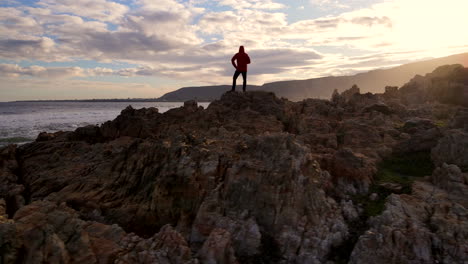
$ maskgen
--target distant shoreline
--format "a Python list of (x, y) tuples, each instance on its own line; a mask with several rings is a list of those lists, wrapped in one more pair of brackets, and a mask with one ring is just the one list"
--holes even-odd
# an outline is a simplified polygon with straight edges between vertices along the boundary
[[(157, 99), (78, 99), (74, 100), (18, 100), (14, 101), (0, 102), (1, 103), (19, 103), (26, 102), (30, 103), (39, 102), (165, 102), (169, 103), (180, 102), (184, 102), (182, 101), (169, 101)], [(199, 103), (209, 103), (212, 101), (207, 101), (204, 100), (200, 101), (196, 101)]]

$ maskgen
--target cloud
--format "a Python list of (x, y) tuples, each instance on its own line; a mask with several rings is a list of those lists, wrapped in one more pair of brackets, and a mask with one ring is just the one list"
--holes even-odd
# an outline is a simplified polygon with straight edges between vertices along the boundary
[(70, 13), (83, 17), (89, 18), (101, 21), (115, 22), (122, 18), (123, 16), (129, 9), (127, 6), (114, 2), (103, 0), (42, 0), (38, 2), (39, 7), (40, 6), (48, 9), (55, 13), (67, 14)]
[(27, 16), (25, 16), (23, 12), (15, 8), (4, 8), (0, 7), (0, 39), (4, 39), (6, 37), (14, 38), (17, 37), (22, 37), (34, 35), (39, 35), (43, 33), (42, 27), (38, 24), (34, 18)]
[(380, 17), (374, 16), (363, 16), (361, 17), (356, 17), (351, 19), (351, 23), (356, 24), (358, 24), (370, 27), (374, 25), (384, 25), (388, 27), (390, 27), (392, 26), (392, 22), (390, 18), (385, 16)]
[(53, 40), (47, 37), (27, 37), (23, 39), (0, 39), (0, 57), (8, 59), (20, 60), (24, 59), (25, 60), (33, 58), (48, 60), (47, 56), (44, 56), (54, 49), (55, 43)]
[[(65, 61), (75, 59), (88, 59), (102, 61), (124, 60), (143, 61), (154, 61), (156, 54), (173, 50), (182, 49), (199, 44), (203, 41), (196, 35), (196, 29), (190, 23), (196, 13), (201, 10), (170, 0), (158, 1), (157, 5), (152, 1), (137, 1), (137, 7), (131, 11), (127, 8), (122, 8), (120, 4), (112, 3), (108, 1), (95, 1), (79, 0), (71, 2), (62, 2), (48, 0), (39, 2), (41, 8), (29, 7), (18, 9), (0, 9), (0, 14), (12, 12), (12, 15), (0, 17), (0, 27), (11, 28), (12, 34), (5, 34), (0, 31), (0, 58), (21, 60), (30, 59), (49, 61)], [(116, 29), (110, 30), (106, 21), (118, 21)], [(20, 21), (17, 17), (24, 17)]]
[(359, 8), (363, 8), (363, 6), (368, 6), (376, 3), (386, 1), (384, 0), (309, 0), (310, 5), (314, 7), (318, 8), (322, 10), (333, 11), (337, 11), (350, 10)]
[(271, 0), (218, 0), (220, 6), (228, 6), (234, 9), (255, 9), (272, 10), (285, 8), (285, 5), (275, 2)]
[(29, 77), (53, 79), (67, 79), (75, 77), (105, 76), (112, 76), (110, 75), (127, 77), (144, 76), (154, 76), (157, 70), (149, 67), (126, 68), (115, 70), (114, 69), (98, 67), (94, 68), (68, 67), (44, 67), (35, 65), (26, 67), (22, 67), (16, 64), (0, 64), (0, 76), (13, 78), (24, 77)]
[[(195, 27), (190, 24), (192, 20), (199, 10), (188, 5), (184, 5), (172, 0), (165, 0), (163, 1), (158, 1), (156, 5), (154, 1), (139, 1), (140, 5), (138, 9), (129, 13), (120, 25), (122, 32), (132, 32), (137, 34), (141, 34), (141, 38), (146, 38), (158, 41), (162, 45), (157, 45), (157, 43), (151, 43), (156, 51), (160, 48), (159, 50), (175, 49), (195, 45), (201, 44), (202, 40), (197, 36)], [(168, 45), (164, 49), (164, 44)]]
[(198, 25), (200, 32), (207, 34), (223, 34), (224, 40), (229, 42), (231, 39), (256, 40), (260, 40), (268, 36), (269, 32), (274, 31), (287, 26), (287, 21), (284, 13), (275, 13), (259, 11), (245, 10), (241, 11), (236, 11), (214, 12), (208, 13), (201, 18)]
[(327, 9), (336, 8), (343, 9), (351, 7), (343, 2), (345, 2), (346, 1), (336, 0), (311, 0), (309, 1), (311, 5), (320, 7), (322, 9)]
[[(42, 78), (58, 79), (74, 77), (81, 76), (85, 76), (85, 74), (89, 74), (91, 72), (87, 72), (81, 68), (77, 67), (54, 67), (48, 68), (40, 66), (35, 65), (27, 67), (22, 67), (18, 65), (14, 64), (0, 64), (0, 76), (16, 78), (17, 77), (27, 76), (31, 77)], [(99, 70), (97, 68), (97, 73)]]
[(251, 66), (252, 72), (254, 74), (271, 74), (284, 72), (288, 72), (289, 69), (314, 64), (321, 60), (323, 56), (312, 50), (300, 49), (302, 50), (294, 49), (289, 49), (284, 48), (280, 49), (266, 49), (254, 50), (249, 53), (255, 63), (256, 64)]
[[(174, 55), (167, 55), (162, 60), (174, 63), (164, 64), (157, 66), (144, 66), (132, 68), (127, 68), (115, 70), (107, 68), (54, 67), (31, 66), (27, 67), (23, 67), (13, 64), (0, 64), (0, 76), (13, 78), (26, 77), (54, 79), (68, 79), (76, 77), (103, 76), (122, 76), (126, 77), (145, 76), (164, 76), (176, 79), (193, 80), (212, 80), (212, 83), (218, 83), (227, 77), (232, 75), (233, 68), (228, 62), (233, 54), (214, 56), (208, 59), (205, 53), (194, 53), (186, 55), (183, 59)], [(314, 51), (305, 49), (301, 50), (282, 48), (284, 49), (257, 49), (247, 50), (250, 56), (255, 63), (250, 69), (251, 73), (257, 75), (252, 80), (261, 81), (262, 75), (269, 75), (283, 72), (287, 72), (291, 68), (311, 64), (322, 59), (321, 55)], [(221, 46), (217, 48), (225, 49)], [(205, 66), (200, 67), (201, 63)]]

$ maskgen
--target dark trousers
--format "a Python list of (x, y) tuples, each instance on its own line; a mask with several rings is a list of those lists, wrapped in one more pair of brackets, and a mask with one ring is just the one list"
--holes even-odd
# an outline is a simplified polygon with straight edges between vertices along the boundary
[(243, 91), (247, 90), (246, 89), (246, 86), (247, 72), (243, 72), (236, 70), (233, 77), (233, 82), (232, 91), (235, 91), (236, 83), (236, 81), (239, 75), (242, 74), (243, 80)]

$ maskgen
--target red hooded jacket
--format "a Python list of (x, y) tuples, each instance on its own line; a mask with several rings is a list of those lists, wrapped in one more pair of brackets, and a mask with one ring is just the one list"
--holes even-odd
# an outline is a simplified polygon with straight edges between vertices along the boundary
[[(245, 53), (244, 48), (245, 47), (241, 46), (239, 48), (239, 53), (237, 53), (232, 57), (231, 61), (236, 70), (242, 72), (247, 72), (247, 64), (250, 64), (250, 59), (247, 53)], [(237, 60), (237, 65), (235, 64), (234, 60)]]

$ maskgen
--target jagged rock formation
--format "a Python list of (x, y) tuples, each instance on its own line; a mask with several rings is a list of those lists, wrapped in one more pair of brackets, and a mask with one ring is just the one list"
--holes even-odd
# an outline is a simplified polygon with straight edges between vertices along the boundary
[(461, 65), (447, 65), (436, 68), (437, 69), (423, 77), (419, 75), (415, 76), (411, 81), (399, 89), (399, 93), (404, 101), (412, 103), (421, 103), (427, 101), (438, 101), (444, 103), (456, 104), (468, 106), (468, 68), (465, 68)]
[[(391, 89), (392, 95), (360, 94), (358, 87), (343, 94), (336, 93), (331, 101), (310, 99), (295, 103), (266, 92), (227, 93), (204, 109), (192, 101), (162, 114), (154, 108), (136, 110), (130, 107), (124, 109), (119, 117), (100, 126), (83, 127), (71, 132), (41, 133), (35, 142), (18, 147), (13, 145), (0, 149), (0, 258), (3, 263), (347, 263), (462, 263), (467, 257), (467, 209), (466, 125), (466, 107), (438, 103), (416, 104), (403, 100), (403, 91)], [(420, 157), (431, 164), (429, 173), (410, 172), (389, 174), (392, 167), (382, 167), (391, 157)]]

